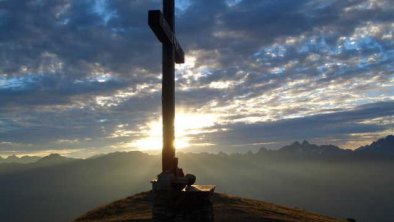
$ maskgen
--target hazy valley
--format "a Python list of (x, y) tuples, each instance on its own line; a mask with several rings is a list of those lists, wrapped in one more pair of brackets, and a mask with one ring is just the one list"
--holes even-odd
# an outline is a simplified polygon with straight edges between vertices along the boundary
[[(340, 218), (354, 218), (358, 221), (371, 221), (390, 222), (394, 216), (394, 186), (387, 186), (394, 183), (394, 136), (389, 136), (370, 145), (354, 151), (344, 150), (331, 145), (321, 146), (310, 144), (306, 141), (294, 143), (277, 151), (270, 151), (263, 148), (258, 153), (236, 154), (201, 154), (179, 153), (180, 166), (187, 171), (197, 175), (197, 183), (213, 183), (217, 185), (217, 191), (230, 194), (234, 194), (293, 207), (297, 207)], [(0, 163), (0, 221), (8, 222), (27, 221), (47, 222), (60, 221), (69, 221), (88, 210), (103, 204), (150, 189), (149, 181), (160, 172), (160, 157), (139, 152), (129, 152), (127, 153), (115, 153), (83, 160), (66, 158), (58, 155), (51, 155), (32, 162), (21, 163), (9, 161)]]

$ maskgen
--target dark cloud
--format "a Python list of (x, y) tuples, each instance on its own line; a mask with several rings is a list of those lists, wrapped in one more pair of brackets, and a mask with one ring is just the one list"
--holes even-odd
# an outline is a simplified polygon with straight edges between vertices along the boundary
[(84, 81), (78, 82), (65, 76), (53, 75), (45, 75), (31, 74), (28, 82), (26, 82), (26, 78), (13, 79), (21, 84), (14, 87), (10, 86), (6, 88), (0, 89), (0, 110), (3, 109), (7, 110), (11, 107), (19, 106), (54, 105), (64, 105), (71, 104), (79, 97), (84, 97), (102, 95), (112, 91), (124, 88), (128, 86), (127, 82), (123, 82), (115, 80), (110, 80), (105, 82), (91, 81)]
[[(45, 53), (55, 54), (64, 65), (64, 71), (69, 75), (86, 75), (93, 70), (92, 65), (98, 63), (107, 70), (122, 75), (130, 74), (136, 67), (149, 67), (149, 58), (157, 58), (158, 50), (153, 50), (154, 44), (148, 40), (153, 40), (146, 25), (146, 10), (153, 4), (137, 4), (141, 7), (135, 7), (136, 2), (128, 5), (129, 1), (114, 1), (111, 6), (115, 8), (115, 16), (104, 25), (101, 17), (93, 9), (95, 2), (91, 0), (73, 1), (38, 1), (19, 0), (15, 1), (4, 1), (0, 2), (3, 13), (2, 29), (8, 32), (2, 32), (0, 38), (3, 43), (1, 53), (5, 59), (0, 64), (4, 73), (13, 74), (19, 74), (21, 67), (26, 67), (33, 72), (38, 70), (42, 61), (36, 58)], [(132, 9), (128, 11), (127, 16), (125, 10)]]
[(250, 124), (238, 124), (219, 126), (215, 128), (227, 128), (227, 130), (213, 133), (208, 136), (210, 141), (216, 141), (219, 145), (226, 146), (271, 143), (275, 144), (284, 141), (291, 141), (307, 139), (308, 140), (319, 138), (342, 137), (342, 135), (362, 133), (373, 133), (391, 129), (394, 125), (392, 124), (384, 126), (373, 123), (362, 123), (364, 121), (376, 118), (392, 118), (394, 115), (394, 102), (381, 102), (361, 106), (349, 111), (341, 111), (325, 114), (314, 115), (306, 117), (282, 120), (271, 122), (265, 122)]

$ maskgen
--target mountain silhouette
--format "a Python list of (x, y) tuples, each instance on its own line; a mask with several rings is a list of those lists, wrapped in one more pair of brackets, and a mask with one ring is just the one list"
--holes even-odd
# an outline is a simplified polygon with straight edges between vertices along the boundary
[(76, 160), (77, 159), (65, 157), (60, 155), (61, 154), (51, 154), (49, 155), (44, 157), (38, 160), (37, 163), (41, 165), (52, 165), (61, 164)]
[(333, 145), (319, 145), (311, 144), (307, 141), (305, 140), (301, 143), (297, 141), (290, 145), (282, 147), (279, 151), (279, 152), (292, 154), (292, 155), (307, 156), (330, 156), (347, 155), (353, 152), (350, 150), (345, 150)]
[(374, 142), (369, 145), (365, 146), (363, 146), (357, 149), (356, 152), (365, 153), (372, 153), (385, 154), (389, 154), (394, 155), (394, 136), (392, 135), (388, 135), (387, 137), (380, 139)]
[(11, 155), (5, 158), (0, 157), (0, 163), (21, 163), (25, 164), (28, 163), (32, 163), (37, 161), (42, 158), (41, 157), (33, 156), (26, 156), (18, 157), (14, 154), (15, 155)]

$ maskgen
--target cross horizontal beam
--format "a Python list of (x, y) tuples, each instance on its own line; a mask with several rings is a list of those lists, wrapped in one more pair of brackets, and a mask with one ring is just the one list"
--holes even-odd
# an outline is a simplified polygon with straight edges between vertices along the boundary
[(175, 62), (179, 64), (180, 63), (184, 63), (185, 59), (184, 58), (184, 52), (170, 27), (160, 10), (150, 10), (148, 14), (148, 23), (150, 27), (156, 36), (159, 40), (161, 42), (164, 44), (170, 44), (174, 46), (175, 56)]

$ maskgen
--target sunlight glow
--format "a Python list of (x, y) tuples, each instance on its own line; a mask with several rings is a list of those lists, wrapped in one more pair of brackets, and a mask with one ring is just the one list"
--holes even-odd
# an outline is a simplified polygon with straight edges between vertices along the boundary
[[(218, 118), (218, 116), (214, 114), (209, 114), (187, 113), (182, 111), (177, 113), (175, 120), (175, 149), (183, 149), (192, 146), (198, 146), (211, 145), (208, 143), (193, 143), (193, 140), (200, 134), (212, 132), (212, 128), (211, 130), (210, 127), (214, 126)], [(162, 148), (162, 122), (161, 118), (149, 122), (140, 130), (144, 130), (145, 137), (136, 141), (131, 143), (130, 145), (136, 147), (140, 150), (156, 150)]]

